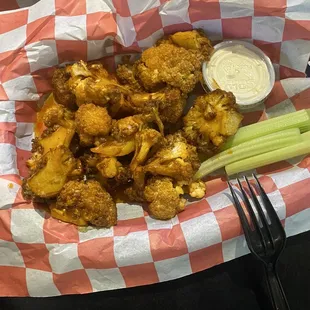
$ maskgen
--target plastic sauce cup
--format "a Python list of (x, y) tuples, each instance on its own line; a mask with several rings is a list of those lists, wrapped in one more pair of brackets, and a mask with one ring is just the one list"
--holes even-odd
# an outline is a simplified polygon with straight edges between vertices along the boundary
[(209, 90), (214, 90), (219, 88), (226, 91), (230, 91), (235, 95), (237, 104), (241, 110), (250, 109), (262, 103), (270, 93), (275, 83), (275, 74), (273, 66), (269, 58), (263, 51), (252, 44), (244, 41), (231, 40), (220, 43), (214, 46), (214, 51), (209, 61), (203, 63), (202, 70), (204, 82)]

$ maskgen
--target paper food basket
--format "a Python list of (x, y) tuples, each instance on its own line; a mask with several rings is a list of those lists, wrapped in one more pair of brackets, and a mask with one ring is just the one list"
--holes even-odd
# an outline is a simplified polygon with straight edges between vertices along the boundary
[[(92, 229), (82, 233), (76, 226), (57, 221), (24, 200), (21, 193), (21, 181), (27, 174), (25, 163), (30, 155), (37, 101), (51, 91), (51, 77), (56, 66), (81, 59), (85, 61), (102, 58), (109, 69), (113, 70), (123, 54), (139, 52), (148, 47), (165, 34), (202, 27), (213, 42), (234, 38), (250, 41), (263, 50), (273, 62), (278, 81), (264, 106), (245, 114), (244, 125), (293, 111), (310, 107), (310, 79), (306, 79), (304, 74), (310, 51), (310, 5), (308, 0), (283, 0), (279, 1), (257, 0), (147, 0), (143, 1), (127, 0), (42, 0), (29, 7), (0, 12), (0, 234), (0, 296), (48, 296), (92, 292), (137, 286), (166, 281), (185, 276), (233, 259), (249, 252), (232, 202), (225, 195), (228, 191), (225, 179), (217, 178), (207, 181), (207, 196), (199, 202), (189, 203), (186, 210), (170, 221), (158, 221), (153, 219), (138, 205), (118, 204), (118, 225), (109, 229)], [(257, 169), (260, 180), (283, 222), (287, 235), (291, 236), (310, 229), (310, 157), (306, 156)], [(0, 8), (7, 9), (8, 1), (1, 0)], [(16, 8), (25, 1), (15, 0)]]

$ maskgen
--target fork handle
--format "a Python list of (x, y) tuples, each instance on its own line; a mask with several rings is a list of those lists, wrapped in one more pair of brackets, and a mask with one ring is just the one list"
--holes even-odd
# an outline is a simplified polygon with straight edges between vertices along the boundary
[(270, 266), (265, 266), (266, 273), (268, 286), (270, 293), (274, 309), (277, 310), (290, 310), (285, 294), (278, 276), (274, 265)]

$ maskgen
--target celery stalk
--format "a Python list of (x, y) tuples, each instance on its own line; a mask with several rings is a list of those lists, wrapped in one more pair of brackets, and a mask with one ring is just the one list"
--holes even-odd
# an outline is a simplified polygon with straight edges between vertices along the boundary
[(304, 132), (310, 130), (310, 109), (304, 109), (299, 111), (287, 114), (273, 118), (260, 122), (239, 128), (236, 134), (228, 139), (225, 144), (221, 148), (221, 150), (225, 150), (232, 147), (244, 142), (269, 134), (283, 130), (291, 128), (299, 128), (301, 132)]
[(296, 144), (272, 151), (239, 161), (230, 164), (225, 167), (226, 173), (229, 175), (231, 175), (244, 171), (257, 168), (263, 166), (268, 165), (273, 163), (291, 158), (309, 153), (310, 153), (310, 131), (301, 135), (302, 141)]
[(195, 176), (195, 179), (198, 179), (210, 173), (231, 163), (250, 157), (285, 147), (289, 145), (296, 144), (302, 140), (300, 132), (298, 128), (292, 128), (254, 139), (250, 141), (245, 142), (224, 151), (210, 158), (202, 163), (198, 171)]

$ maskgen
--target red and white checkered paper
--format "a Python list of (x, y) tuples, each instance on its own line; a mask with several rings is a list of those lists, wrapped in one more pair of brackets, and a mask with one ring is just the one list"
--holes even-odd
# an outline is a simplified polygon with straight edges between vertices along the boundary
[[(118, 225), (109, 229), (93, 229), (81, 233), (76, 226), (60, 222), (25, 202), (21, 194), (21, 179), (27, 175), (25, 163), (30, 154), (33, 125), (35, 121), (36, 100), (51, 90), (50, 78), (56, 65), (81, 59), (90, 60), (107, 56), (104, 61), (112, 70), (120, 59), (117, 54), (138, 52), (151, 45), (164, 34), (201, 27), (213, 41), (233, 38), (244, 39), (252, 42), (266, 52), (274, 64), (278, 79), (271, 95), (264, 106), (245, 114), (244, 124), (250, 123), (305, 108), (310, 108), (310, 79), (306, 79), (304, 74), (310, 50), (310, 6), (308, 0), (207, 0), (203, 1), (185, 0), (149, 0), (145, 1), (125, 0), (92, 1), (88, 0), (41, 0), (33, 6), (12, 11), (5, 11), (0, 14), (0, 222), (0, 296), (46, 296), (92, 292), (143, 285), (170, 280), (194, 273), (248, 253), (247, 248), (236, 212), (228, 196), (228, 189), (224, 179), (214, 178), (207, 182), (207, 196), (199, 202), (190, 202), (185, 211), (170, 221), (158, 221), (149, 217), (139, 205), (118, 204)], [(284, 225), (288, 236), (296, 234), (310, 229), (310, 156), (294, 159), (258, 169), (257, 173)]]

